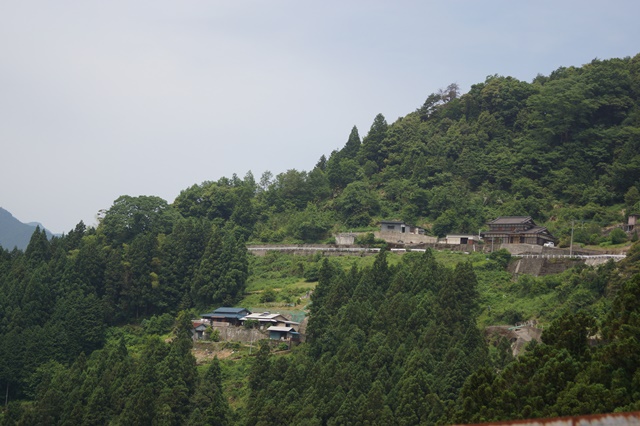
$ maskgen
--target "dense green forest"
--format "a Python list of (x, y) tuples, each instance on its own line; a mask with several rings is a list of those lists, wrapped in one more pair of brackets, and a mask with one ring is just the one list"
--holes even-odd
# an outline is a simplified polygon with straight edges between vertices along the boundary
[(580, 267), (558, 278), (528, 279), (511, 284), (526, 299), (545, 292), (557, 306), (556, 318), (544, 332), (542, 343), (532, 345), (514, 361), (508, 339), (486, 340), (476, 321), (487, 298), (479, 292), (479, 276), (496, 276), (503, 270), (505, 257), (499, 252), (474, 268), (469, 261), (459, 261), (452, 267), (436, 260), (433, 252), (404, 254), (391, 265), (385, 250), (368, 266), (344, 268), (334, 259), (319, 260), (318, 283), (313, 294), (307, 333), (309, 340), (289, 353), (274, 353), (265, 340), (251, 354), (245, 349), (236, 359), (208, 363), (197, 368), (192, 351), (190, 312), (180, 311), (175, 321), (171, 315), (154, 315), (142, 321), (141, 326), (108, 326), (108, 321), (101, 323), (89, 309), (82, 311), (61, 297), (55, 309), (73, 309), (64, 317), (53, 314), (43, 327), (17, 327), (3, 336), (2, 371), (4, 377), (22, 377), (20, 382), (10, 382), (10, 401), (2, 419), (3, 424), (218, 424), (223, 425), (320, 424), (439, 424), (634, 410), (640, 408), (638, 327), (640, 287), (640, 245), (634, 245), (626, 260), (597, 268)]
[(292, 169), (275, 176), (266, 171), (257, 183), (250, 173), (242, 180), (236, 177), (192, 186), (178, 196), (173, 205), (184, 217), (206, 217), (215, 221), (233, 220), (245, 227), (252, 240), (270, 242), (287, 240), (311, 242), (329, 239), (332, 231), (374, 227), (378, 219), (395, 218), (426, 227), (435, 235), (443, 236), (447, 232), (476, 232), (497, 215), (526, 215), (545, 225), (559, 237), (567, 236), (571, 220), (582, 222), (579, 242), (596, 243), (602, 226), (623, 221), (621, 210), (640, 208), (640, 56), (622, 59), (596, 60), (582, 67), (559, 68), (548, 76), (539, 75), (530, 83), (495, 75), (472, 87), (468, 93), (461, 95), (455, 83), (438, 93), (430, 95), (420, 108), (391, 124), (381, 115), (376, 116), (366, 136), (361, 139), (357, 128), (353, 128), (342, 148), (320, 158), (316, 166), (309, 172)]
[(258, 355), (250, 379), (251, 392), (247, 412), (247, 424), (337, 424), (403, 425), (460, 423), (636, 410), (640, 409), (638, 317), (640, 290), (640, 246), (636, 245), (625, 262), (571, 275), (582, 280), (576, 287), (609, 296), (610, 301), (596, 318), (589, 309), (581, 311), (566, 308), (543, 334), (543, 343), (534, 344), (515, 362), (511, 356), (509, 343), (503, 339), (489, 347), (476, 326), (478, 307), (477, 279), (469, 263), (463, 262), (450, 269), (435, 261), (432, 253), (405, 255), (399, 265), (389, 268), (382, 253), (372, 267), (347, 271), (333, 269), (325, 260), (313, 302), (308, 332), (311, 342), (289, 358)]
[[(640, 249), (636, 244), (625, 261), (596, 269), (582, 268), (548, 280), (522, 279), (505, 284), (504, 269), (509, 258), (498, 252), (474, 267), (469, 261), (446, 266), (431, 253), (408, 253), (392, 265), (385, 250), (370, 264), (345, 268), (333, 261), (312, 258), (285, 272), (317, 282), (309, 308), (308, 342), (285, 355), (272, 355), (267, 344), (233, 362), (216, 361), (198, 368), (191, 350), (190, 317), (209, 309), (246, 300), (247, 284), (262, 267), (247, 253), (246, 242), (330, 242), (332, 232), (351, 229), (372, 231), (381, 218), (399, 218), (425, 227), (436, 236), (451, 232), (476, 232), (497, 215), (530, 215), (562, 238), (569, 236), (571, 220), (579, 222), (574, 241), (592, 245), (604, 242), (603, 228), (623, 221), (625, 212), (640, 211), (640, 55), (633, 58), (598, 60), (579, 68), (561, 68), (528, 84), (509, 77), (491, 76), (462, 95), (455, 83), (428, 98), (420, 108), (391, 124), (378, 114), (364, 139), (354, 126), (343, 148), (322, 157), (310, 172), (291, 170), (274, 176), (266, 171), (257, 182), (252, 173), (191, 186), (170, 203), (156, 196), (122, 196), (101, 213), (96, 229), (80, 223), (65, 235), (50, 239), (38, 228), (25, 250), (0, 250), (0, 396), (4, 396), (0, 424), (435, 424), (640, 409), (640, 375), (637, 371)], [(514, 361), (507, 341), (486, 342), (478, 323), (537, 314), (521, 308), (486, 314), (492, 286), (504, 293), (518, 285), (523, 299), (544, 295), (554, 307), (542, 340)]]

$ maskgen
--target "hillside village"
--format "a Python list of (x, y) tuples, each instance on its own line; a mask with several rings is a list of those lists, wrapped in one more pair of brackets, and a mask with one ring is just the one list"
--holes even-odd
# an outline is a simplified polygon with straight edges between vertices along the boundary
[[(449, 234), (442, 238), (425, 235), (425, 229), (399, 221), (380, 221), (380, 231), (375, 232), (375, 237), (386, 242), (394, 252), (423, 251), (428, 248), (439, 250), (449, 250), (490, 253), (502, 249), (519, 258), (510, 264), (509, 271), (515, 275), (523, 274), (540, 276), (560, 273), (578, 264), (601, 265), (610, 260), (619, 261), (625, 257), (624, 251), (613, 254), (600, 250), (586, 250), (579, 247), (556, 248), (557, 239), (545, 228), (537, 225), (530, 216), (510, 216), (497, 218), (487, 223), (489, 230), (476, 234)], [(209, 340), (214, 332), (217, 339), (247, 342), (264, 338), (274, 341), (287, 342), (289, 346), (305, 340), (304, 330), (299, 324), (279, 313), (261, 312), (253, 313), (245, 308), (221, 307), (210, 313), (202, 314), (199, 319), (193, 321), (195, 340)], [(514, 357), (521, 353), (525, 344), (533, 339), (540, 341), (541, 330), (535, 326), (535, 319), (532, 324), (517, 324), (513, 327), (490, 327), (486, 330), (509, 334)], [(340, 254), (345, 252), (329, 250), (345, 246), (353, 251), (356, 233), (336, 235), (336, 246), (297, 247), (299, 251), (292, 247), (270, 246), (259, 246), (256, 251), (262, 255), (269, 251), (284, 251), (294, 254), (298, 253), (321, 252), (325, 255)], [(618, 229), (624, 229), (630, 240), (635, 230), (635, 226), (638, 215), (630, 214), (626, 225), (621, 225)], [(366, 250), (362, 253), (372, 255), (379, 252)], [(256, 336), (253, 330), (259, 330), (261, 335)]]
[(36, 227), (25, 250), (0, 249), (0, 389), (6, 397), (0, 424), (217, 424), (227, 425), (456, 424), (640, 410), (640, 247), (636, 230), (640, 201), (640, 56), (590, 62), (581, 67), (564, 67), (528, 82), (494, 74), (462, 95), (456, 87), (429, 95), (422, 106), (389, 124), (379, 113), (363, 139), (354, 125), (343, 147), (321, 157), (312, 170), (227, 177), (191, 185), (170, 202), (154, 195), (121, 196), (102, 212), (97, 227), (79, 223), (69, 232), (52, 238)]

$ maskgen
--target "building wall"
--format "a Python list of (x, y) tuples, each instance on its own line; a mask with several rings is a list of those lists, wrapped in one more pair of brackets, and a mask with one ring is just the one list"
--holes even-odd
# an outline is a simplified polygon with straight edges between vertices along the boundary
[(522, 235), (499, 234), (495, 235), (488, 235), (484, 234), (484, 241), (486, 245), (497, 244), (524, 244), (543, 245), (547, 240), (543, 238), (536, 234)]
[(461, 244), (477, 244), (478, 242), (478, 236), (476, 235), (460, 235), (458, 236), (447, 236), (443, 242), (443, 243), (448, 244), (458, 245)]
[(417, 234), (390, 232), (375, 232), (374, 234), (376, 238), (382, 239), (390, 243), (417, 244), (434, 244), (438, 242), (438, 238), (430, 236)]

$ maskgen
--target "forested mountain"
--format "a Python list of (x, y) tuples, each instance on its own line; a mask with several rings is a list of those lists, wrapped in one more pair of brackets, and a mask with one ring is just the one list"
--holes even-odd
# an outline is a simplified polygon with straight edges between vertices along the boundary
[[(14, 247), (23, 250), (27, 247), (29, 241), (36, 228), (40, 226), (39, 224), (26, 224), (21, 222), (17, 219), (8, 211), (0, 207), (0, 246), (8, 250), (12, 250)], [(53, 235), (48, 230), (44, 230), (49, 238)]]
[(331, 230), (373, 227), (378, 219), (395, 218), (426, 227), (440, 237), (448, 232), (476, 232), (497, 215), (529, 215), (561, 237), (567, 234), (571, 219), (591, 225), (590, 235), (597, 234), (601, 226), (622, 221), (622, 209), (640, 210), (640, 58), (639, 54), (633, 58), (596, 60), (581, 67), (560, 68), (547, 76), (538, 75), (531, 83), (496, 75), (472, 86), (468, 93), (462, 95), (455, 84), (429, 96), (420, 108), (391, 124), (381, 115), (377, 115), (363, 140), (354, 126), (343, 148), (322, 157), (310, 172), (291, 170), (275, 176), (265, 171), (257, 185), (250, 173), (243, 181), (236, 177), (192, 186), (177, 197), (173, 205), (183, 216), (225, 221), (231, 219), (243, 225), (255, 240), (275, 242), (284, 240), (315, 241), (329, 238)]
[[(602, 227), (622, 221), (624, 212), (640, 210), (640, 55), (633, 58), (598, 60), (579, 68), (563, 68), (529, 82), (493, 75), (461, 95), (456, 85), (429, 96), (419, 109), (390, 124), (379, 114), (363, 139), (354, 126), (343, 148), (322, 157), (310, 172), (292, 170), (273, 176), (266, 171), (257, 183), (252, 174), (193, 185), (170, 203), (156, 196), (121, 196), (103, 213), (96, 229), (80, 223), (65, 235), (49, 239), (42, 229), (34, 232), (25, 251), (0, 249), (0, 390), (9, 402), (0, 417), (1, 424), (408, 424), (433, 424), (639, 409), (638, 365), (638, 245), (622, 264), (578, 271), (529, 291), (557, 291), (561, 296), (548, 299), (568, 311), (543, 334), (543, 342), (516, 361), (510, 359), (508, 341), (489, 347), (476, 323), (480, 311), (476, 272), (469, 262), (451, 268), (436, 261), (432, 253), (405, 255), (399, 265), (389, 266), (384, 250), (371, 266), (345, 270), (323, 260), (309, 310), (308, 342), (287, 356), (272, 357), (266, 344), (243, 361), (248, 363), (235, 388), (248, 389), (240, 409), (231, 409), (221, 384), (225, 375), (217, 361), (198, 373), (187, 334), (189, 316), (220, 305), (232, 305), (243, 299), (250, 270), (246, 241), (326, 241), (338, 229), (373, 229), (379, 219), (394, 217), (429, 228), (437, 236), (450, 231), (474, 233), (496, 215), (530, 215), (562, 238), (573, 219), (585, 224), (576, 232), (575, 241), (597, 242)], [(498, 253), (482, 267), (503, 270), (506, 262)], [(167, 333), (176, 318), (172, 341), (166, 342), (158, 336)], [(588, 311), (574, 312), (595, 300), (600, 304)], [(597, 345), (589, 348), (587, 337), (597, 337)]]

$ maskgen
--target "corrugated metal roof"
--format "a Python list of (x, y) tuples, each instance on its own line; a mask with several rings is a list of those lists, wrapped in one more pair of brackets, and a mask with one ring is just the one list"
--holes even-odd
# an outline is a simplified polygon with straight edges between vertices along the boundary
[(240, 313), (245, 311), (250, 312), (248, 309), (244, 308), (224, 307), (220, 307), (213, 312), (214, 314), (223, 313)]
[(292, 327), (287, 327), (277, 326), (275, 327), (270, 327), (266, 330), (268, 331), (285, 332), (289, 332), (295, 329)]
[(251, 311), (245, 308), (236, 308), (222, 307), (217, 309), (211, 313), (202, 314), (201, 318), (211, 319), (212, 318), (230, 318), (239, 319), (248, 313), (251, 314)]
[(257, 320), (261, 322), (285, 322), (298, 325), (299, 323), (290, 320), (282, 314), (276, 313), (272, 314), (268, 312), (263, 313), (253, 313), (249, 315), (244, 316), (241, 320)]

